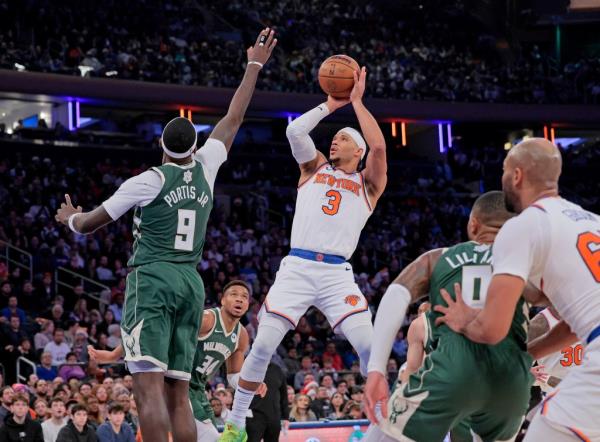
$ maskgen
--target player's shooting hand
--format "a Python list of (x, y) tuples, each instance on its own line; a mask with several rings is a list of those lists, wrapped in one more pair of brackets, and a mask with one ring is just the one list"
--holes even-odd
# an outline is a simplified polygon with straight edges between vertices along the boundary
[(62, 203), (55, 216), (56, 221), (68, 226), (68, 220), (71, 215), (75, 213), (82, 213), (82, 207), (80, 206), (74, 207), (68, 194), (65, 194), (65, 203)]
[(366, 85), (366, 67), (362, 67), (360, 72), (356, 71), (353, 72), (354, 78), (354, 86), (351, 92), (350, 97), (350, 101), (354, 103), (355, 102), (360, 102), (364, 94)]
[(329, 113), (332, 113), (338, 109), (350, 103), (350, 99), (337, 98), (333, 97), (329, 94), (327, 100), (326, 104), (329, 110)]
[(456, 283), (454, 285), (456, 301), (454, 301), (448, 291), (441, 289), (440, 292), (442, 297), (448, 306), (436, 305), (434, 308), (435, 311), (443, 314), (443, 316), (438, 317), (435, 322), (437, 327), (438, 325), (445, 324), (455, 332), (462, 333), (467, 325), (475, 318), (480, 310), (472, 308), (463, 301), (461, 288), (460, 284)]
[(254, 46), (251, 46), (247, 51), (248, 62), (257, 62), (263, 65), (267, 62), (271, 55), (271, 54), (277, 43), (277, 38), (274, 39), (275, 31), (269, 28), (267, 28), (262, 30), (258, 36)]
[(267, 385), (264, 382), (260, 384), (255, 393), (255, 394), (261, 396), (259, 397), (264, 398), (267, 393), (268, 389)]
[(366, 416), (371, 422), (376, 424), (380, 422), (375, 411), (376, 404), (380, 402), (381, 410), (381, 415), (383, 418), (387, 418), (387, 404), (389, 397), (389, 392), (388, 383), (385, 377), (382, 373), (375, 371), (368, 372), (368, 376), (364, 391), (365, 409)]

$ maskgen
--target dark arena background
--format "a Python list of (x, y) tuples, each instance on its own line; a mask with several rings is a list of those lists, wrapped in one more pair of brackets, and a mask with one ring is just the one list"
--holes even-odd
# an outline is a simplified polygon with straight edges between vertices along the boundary
[[(80, 441), (191, 441), (172, 428), (160, 438), (141, 429), (143, 405), (122, 355), (106, 362), (95, 351), (119, 348), (123, 339), (121, 325), (135, 240), (133, 210), (89, 235), (78, 234), (54, 218), (67, 193), (85, 213), (101, 205), (128, 179), (162, 163), (161, 135), (170, 119), (182, 116), (193, 123), (201, 147), (224, 114), (249, 65), (247, 51), (263, 28), (274, 29), (278, 44), (258, 74), (257, 86), (227, 159), (217, 175), (204, 245), (197, 267), (205, 288), (204, 310), (219, 306), (227, 282), (244, 280), (250, 293), (248, 312), (240, 316), (252, 347), (259, 325), (259, 313), (284, 257), (288, 255), (300, 173), (286, 136), (287, 125), (328, 98), (319, 85), (319, 67), (330, 55), (345, 54), (366, 68), (365, 104), (384, 135), (388, 182), (348, 261), (373, 319), (387, 287), (411, 262), (427, 251), (467, 241), (467, 225), (474, 200), (485, 192), (502, 189), (503, 161), (512, 148), (526, 139), (541, 138), (553, 142), (563, 156), (560, 195), (594, 213), (600, 213), (600, 2), (592, 0), (454, 0), (393, 1), (279, 0), (130, 0), (0, 0), (0, 430), (0, 441), (71, 441), (62, 428), (74, 428)], [(270, 387), (267, 398), (276, 411), (276, 435), (250, 436), (249, 441), (359, 441), (367, 430), (365, 382), (357, 353), (343, 335), (334, 334), (324, 313), (312, 307), (289, 331), (271, 360), (285, 379), (279, 387)], [(224, 364), (206, 382), (204, 395), (214, 412), (213, 423), (220, 432), (232, 414), (234, 388)], [(328, 158), (332, 137), (345, 126), (360, 127), (351, 104), (326, 117), (310, 134), (317, 148)], [(387, 366), (387, 384), (393, 390), (409, 349), (408, 330), (421, 301), (411, 305), (393, 343)], [(531, 410), (543, 399), (541, 374), (531, 389)], [(560, 359), (569, 366), (582, 364), (581, 345)], [(23, 421), (18, 408), (24, 397), (29, 409)], [(527, 420), (516, 437), (526, 437)], [(196, 440), (216, 440), (204, 437), (199, 426)], [(531, 306), (529, 320), (542, 309)], [(74, 420), (86, 410), (86, 423)], [(448, 434), (445, 440), (471, 440)], [(418, 442), (437, 442), (424, 436)]]

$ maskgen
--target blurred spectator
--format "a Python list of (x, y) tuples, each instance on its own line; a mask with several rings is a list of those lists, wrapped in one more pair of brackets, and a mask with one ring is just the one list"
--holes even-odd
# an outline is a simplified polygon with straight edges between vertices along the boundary
[(294, 377), (294, 389), (299, 390), (305, 386), (305, 376), (308, 374), (312, 375), (312, 382), (317, 378), (317, 372), (313, 366), (312, 359), (309, 355), (302, 357), (301, 362), (301, 367), (299, 371), (297, 371)]
[(49, 382), (53, 381), (56, 377), (58, 373), (58, 368), (53, 365), (53, 360), (52, 353), (44, 351), (41, 356), (40, 360), (40, 364), (37, 368), (36, 373), (40, 380), (44, 380)]
[(22, 394), (17, 394), (12, 398), (11, 413), (4, 421), (4, 425), (0, 429), (0, 442), (10, 442), (14, 441), (27, 442), (44, 442), (42, 428), (39, 422), (34, 421), (29, 415), (29, 402), (27, 397)]
[(87, 410), (85, 406), (80, 404), (76, 404), (70, 409), (71, 419), (66, 426), (61, 429), (57, 437), (56, 442), (97, 442), (98, 440), (95, 431), (88, 422)]
[(52, 360), (52, 365), (57, 367), (65, 362), (67, 354), (70, 352), (70, 348), (68, 344), (64, 340), (64, 329), (56, 328), (53, 334), (53, 340), (46, 345), (44, 349), (44, 353), (50, 353)]
[(67, 424), (68, 420), (66, 416), (66, 409), (64, 401), (59, 398), (53, 398), (50, 403), (50, 419), (46, 420), (42, 423), (44, 442), (56, 442), (57, 437), (61, 429)]
[(344, 406), (346, 401), (344, 397), (341, 393), (335, 392), (331, 398), (331, 405), (332, 409), (331, 413), (327, 417), (328, 419), (335, 420), (343, 419), (345, 416), (344, 410)]
[(210, 404), (213, 410), (215, 417), (215, 423), (218, 425), (225, 425), (225, 421), (224, 414), (227, 415), (229, 410), (226, 409), (223, 404), (219, 398), (213, 397), (215, 398), (210, 399)]
[(317, 418), (314, 412), (310, 409), (310, 405), (311, 399), (307, 395), (301, 394), (297, 394), (294, 399), (294, 401), (290, 413), (290, 422), (299, 422), (316, 421)]
[(43, 350), (48, 343), (52, 341), (55, 327), (54, 326), (54, 321), (47, 320), (42, 323), (41, 328), (39, 332), (35, 334), (34, 339), (35, 350), (38, 351)]
[(331, 403), (330, 398), (331, 397), (326, 387), (322, 387), (318, 387), (317, 392), (316, 398), (311, 402), (310, 408), (315, 414), (318, 419), (326, 418), (332, 411)]
[(21, 324), (24, 324), (26, 321), (26, 316), (24, 310), (18, 307), (18, 300), (16, 295), (11, 295), (8, 300), (8, 306), (3, 309), (1, 314), (9, 321), (12, 316), (17, 316), (19, 319)]
[(121, 404), (117, 403), (114, 403), (109, 406), (108, 415), (108, 421), (99, 426), (97, 430), (97, 434), (99, 442), (135, 442), (135, 434), (129, 425), (124, 424), (125, 416), (125, 412)]
[(0, 389), (0, 423), (3, 423), (5, 419), (11, 412), (11, 407), (13, 399), (14, 393), (13, 389), (9, 386), (5, 386)]
[(58, 376), (67, 381), (73, 378), (80, 380), (86, 377), (85, 373), (81, 366), (78, 363), (77, 355), (73, 352), (69, 352), (66, 356), (65, 366), (64, 364), (59, 371)]
[(335, 343), (331, 341), (327, 343), (323, 357), (324, 360), (326, 356), (331, 360), (332, 366), (337, 372), (343, 369), (343, 362), (341, 357), (337, 351), (336, 346), (335, 348)]

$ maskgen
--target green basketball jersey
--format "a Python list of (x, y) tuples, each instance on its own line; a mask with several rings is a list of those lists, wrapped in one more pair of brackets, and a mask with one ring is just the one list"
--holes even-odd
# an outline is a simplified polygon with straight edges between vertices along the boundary
[(135, 239), (132, 256), (128, 263), (129, 266), (137, 266), (157, 261), (196, 264), (200, 259), (204, 245), (207, 221), (213, 205), (213, 196), (200, 162), (194, 161), (191, 165), (182, 166), (169, 163), (153, 168), (161, 177), (163, 183), (161, 191), (151, 203), (143, 207), (135, 207), (133, 233)]
[[(492, 249), (490, 245), (480, 244), (472, 240), (447, 249), (441, 256), (434, 269), (430, 279), (430, 299), (432, 306), (439, 305), (447, 306), (440, 293), (440, 289), (445, 288), (455, 300), (454, 283), (460, 283), (462, 291), (462, 296), (465, 303), (474, 308), (484, 308), (488, 287), (492, 277)], [(517, 305), (509, 333), (506, 339), (517, 343), (521, 349), (526, 349), (528, 322), (528, 306), (521, 297)], [(435, 340), (444, 333), (453, 332), (445, 325), (433, 328)], [(440, 314), (433, 311), (432, 324)]]
[(220, 308), (214, 308), (209, 310), (215, 314), (215, 321), (213, 329), (205, 336), (199, 337), (193, 363), (194, 369), (192, 373), (190, 384), (192, 388), (201, 388), (203, 389), (209, 378), (216, 373), (223, 364), (236, 349), (239, 343), (240, 333), (242, 325), (239, 322), (229, 334), (225, 329), (221, 315)]

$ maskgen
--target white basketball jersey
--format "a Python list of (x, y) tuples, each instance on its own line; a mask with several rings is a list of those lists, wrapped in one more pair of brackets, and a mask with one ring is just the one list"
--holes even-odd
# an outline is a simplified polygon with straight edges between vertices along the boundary
[[(556, 377), (560, 379), (564, 379), (570, 369), (577, 365), (581, 365), (583, 358), (583, 344), (579, 343), (566, 347), (559, 352), (554, 353), (538, 360), (539, 364), (545, 366), (544, 370), (548, 375)], [(540, 312), (548, 322), (550, 330), (554, 328), (558, 324), (560, 320), (552, 313), (550, 309), (545, 309)], [(546, 392), (551, 392), (554, 388), (545, 383), (539, 383), (542, 390)]]
[(372, 212), (363, 177), (359, 172), (348, 174), (325, 163), (317, 171), (313, 176), (299, 186), (291, 237), (291, 247), (326, 254), (337, 255), (349, 259), (357, 246), (361, 232)]
[(558, 197), (541, 199), (522, 213), (534, 210), (540, 222), (534, 228), (547, 230), (542, 232), (545, 244), (540, 245), (538, 257), (534, 255), (529, 280), (547, 296), (562, 317), (581, 340), (585, 341), (594, 328), (600, 326), (600, 217), (567, 200)]

